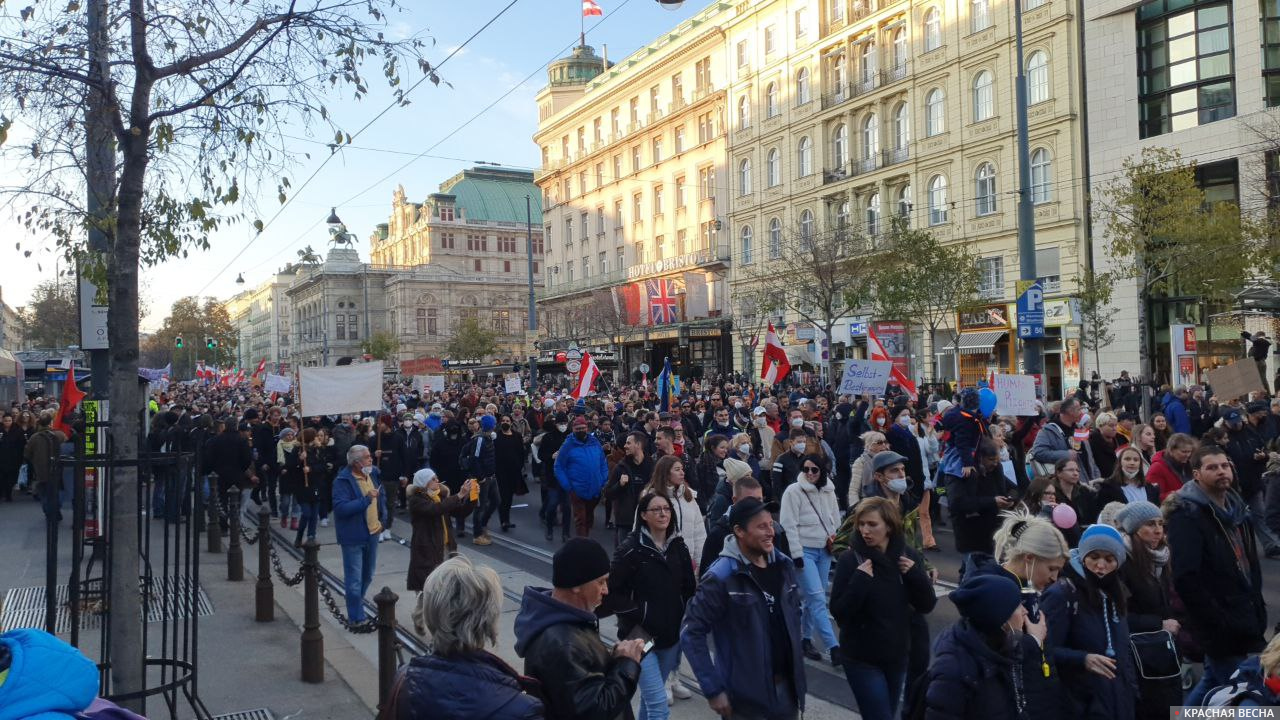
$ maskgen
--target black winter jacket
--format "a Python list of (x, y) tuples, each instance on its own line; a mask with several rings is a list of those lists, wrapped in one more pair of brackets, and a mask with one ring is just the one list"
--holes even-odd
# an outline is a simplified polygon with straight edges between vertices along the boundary
[(636, 690), (640, 673), (639, 664), (627, 658), (614, 657), (599, 635), (596, 615), (554, 600), (549, 589), (526, 587), (515, 623), (516, 653), (525, 659), (525, 674), (539, 681), (542, 687), (547, 716), (559, 720), (610, 720), (621, 717), (632, 719), (631, 700)]
[(1023, 717), (1040, 719), (1029, 711), (1024, 716), (1019, 714), (1016, 698), (1026, 694), (1021, 685), (1027, 676), (1014, 670), (1021, 663), (1022, 645), (1007, 645), (1005, 654), (992, 649), (980, 632), (962, 619), (942, 632), (935, 642), (932, 659), (926, 676), (927, 686), (924, 716), (927, 720), (1017, 720)]
[(692, 563), (687, 546), (678, 534), (668, 540), (665, 548), (660, 549), (646, 528), (630, 533), (615, 552), (609, 575), (609, 593), (606, 606), (617, 614), (618, 639), (627, 639), (638, 624), (648, 636), (653, 638), (657, 648), (668, 648), (679, 642), (679, 630), (687, 603), (693, 596), (696, 586)]
[(951, 476), (946, 489), (949, 500), (949, 513), (953, 520), (956, 551), (960, 553), (975, 552), (994, 553), (994, 534), (1001, 524), (1000, 511), (994, 499), (998, 496), (1013, 496), (1015, 489), (998, 466), (990, 470), (984, 470), (980, 462), (969, 477)]
[[(852, 536), (849, 549), (840, 556), (832, 586), (830, 610), (840, 626), (840, 645), (846, 657), (888, 669), (907, 667), (911, 614), (913, 610), (923, 615), (932, 611), (937, 599), (922, 556), (907, 545), (901, 535), (891, 538), (887, 551), (883, 552), (868, 547), (858, 532)], [(898, 569), (898, 559), (904, 555), (914, 561), (913, 567), (905, 574)], [(868, 558), (872, 563), (872, 576), (857, 569)]]
[(437, 720), (472, 720), (479, 717), (488, 720), (533, 720), (545, 717), (543, 704), (536, 696), (537, 682), (522, 676), (496, 656), (484, 651), (447, 658), (431, 654), (413, 658), (405, 670), (405, 676), (395, 699), (396, 717), (392, 720), (416, 720), (422, 718)]
[[(615, 464), (603, 490), (604, 496), (612, 502), (614, 522), (626, 531), (635, 527), (637, 503), (643, 489), (649, 483), (654, 463), (649, 457), (643, 457), (638, 467), (628, 455)], [(629, 477), (626, 485), (620, 484), (620, 477), (625, 474)]]

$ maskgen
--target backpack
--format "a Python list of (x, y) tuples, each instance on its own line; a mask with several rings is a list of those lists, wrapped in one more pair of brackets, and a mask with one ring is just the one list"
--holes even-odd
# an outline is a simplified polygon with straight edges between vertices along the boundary
[(1246, 700), (1251, 700), (1262, 707), (1269, 703), (1258, 692), (1249, 688), (1247, 682), (1241, 681), (1234, 684), (1221, 686), (1212, 690), (1207, 693), (1203, 702), (1202, 707), (1236, 707)]

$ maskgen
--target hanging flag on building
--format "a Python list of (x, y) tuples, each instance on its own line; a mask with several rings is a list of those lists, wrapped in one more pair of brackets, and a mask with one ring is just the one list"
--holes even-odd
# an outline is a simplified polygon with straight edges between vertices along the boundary
[(791, 366), (773, 325), (770, 321), (767, 329), (761, 377), (767, 385), (771, 385), (781, 382), (790, 371)]
[(641, 309), (640, 286), (636, 283), (626, 283), (613, 288), (613, 300), (616, 314), (627, 325), (634, 326), (643, 324)]
[(570, 395), (576, 400), (592, 393), (594, 384), (601, 374), (599, 369), (590, 353), (584, 353), (581, 359), (581, 366), (577, 380)]
[(650, 325), (670, 324), (677, 323), (679, 319), (678, 301), (676, 297), (674, 280), (661, 278), (644, 281), (647, 300), (649, 321)]
[(264, 372), (266, 365), (266, 358), (263, 358), (257, 366), (253, 373), (252, 372), (252, 377), (256, 379), (258, 376)]
[(582, 5), (582, 13), (583, 17), (596, 16), (602, 16), (603, 12), (598, 3), (594, 0), (583, 0)]
[(670, 356), (664, 360), (664, 367), (657, 380), (657, 389), (661, 404), (661, 411), (669, 411), (672, 405), (678, 404), (678, 398), (680, 391), (680, 378), (673, 371)]

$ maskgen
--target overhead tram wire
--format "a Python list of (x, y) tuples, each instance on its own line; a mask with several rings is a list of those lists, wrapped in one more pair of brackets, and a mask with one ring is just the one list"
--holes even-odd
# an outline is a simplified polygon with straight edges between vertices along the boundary
[[(400, 105), (416, 89), (424, 82), (434, 77), (438, 78), (438, 72), (446, 63), (457, 55), (469, 44), (521, 0), (509, 0), (511, 1), (453, 50), (440, 62), (432, 66), (431, 70), (407, 89), (400, 97), (390, 103), (349, 137), (354, 140), (392, 109)], [(268, 220), (260, 230), (256, 232), (224, 267), (210, 277), (208, 281), (195, 295), (200, 296), (248, 250), (284, 212), (298, 195), (303, 192), (340, 150), (342, 146), (337, 146), (333, 150), (293, 193), (288, 196), (285, 201)]]

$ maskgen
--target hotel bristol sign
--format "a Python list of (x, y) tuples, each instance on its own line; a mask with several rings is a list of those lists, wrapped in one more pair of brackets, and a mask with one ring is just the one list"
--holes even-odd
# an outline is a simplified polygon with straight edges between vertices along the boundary
[(629, 280), (633, 280), (699, 266), (711, 262), (714, 258), (713, 252), (705, 249), (696, 252), (683, 255), (631, 266), (628, 268), (627, 275)]

